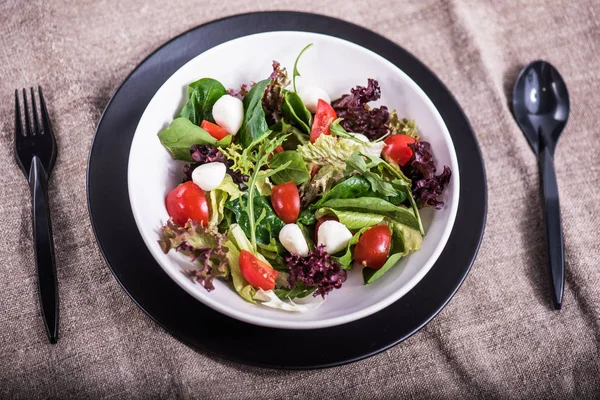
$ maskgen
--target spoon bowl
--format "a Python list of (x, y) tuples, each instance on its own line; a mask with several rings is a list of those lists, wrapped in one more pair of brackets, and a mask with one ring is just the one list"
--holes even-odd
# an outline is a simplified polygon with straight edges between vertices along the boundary
[(539, 154), (541, 142), (548, 147), (553, 155), (560, 135), (566, 125), (570, 109), (569, 97), (566, 85), (562, 77), (556, 68), (546, 61), (537, 60), (527, 65), (520, 73), (516, 81), (513, 92), (513, 110), (516, 120), (535, 154)]

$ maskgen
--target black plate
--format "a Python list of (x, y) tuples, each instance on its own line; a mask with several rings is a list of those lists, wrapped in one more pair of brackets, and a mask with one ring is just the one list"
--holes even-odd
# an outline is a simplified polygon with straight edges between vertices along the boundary
[[(483, 162), (475, 136), (465, 115), (449, 91), (429, 69), (401, 47), (379, 35), (353, 24), (325, 16), (293, 12), (265, 12), (240, 15), (218, 20), (188, 31), (168, 42), (139, 64), (118, 89), (106, 107), (97, 128), (89, 159), (87, 182), (89, 209), (94, 231), (105, 259), (117, 280), (131, 297), (150, 317), (183, 342), (200, 350), (238, 362), (276, 368), (301, 369), (333, 366), (358, 360), (380, 352), (406, 339), (430, 321), (450, 300), (466, 276), (476, 255), (485, 225), (487, 194)], [(156, 91), (178, 68), (197, 55), (221, 43), (250, 34), (281, 30), (292, 30), (322, 33), (352, 41), (381, 55), (402, 69), (424, 90), (440, 112), (452, 136), (458, 157), (461, 178), (460, 201), (455, 225), (447, 245), (436, 263), (422, 281), (401, 299), (378, 313), (354, 322), (335, 327), (305, 331), (265, 328), (241, 322), (218, 313), (193, 298), (177, 285), (156, 262), (142, 240), (133, 218), (128, 195), (126, 172), (130, 147), (137, 124), (146, 106)]]

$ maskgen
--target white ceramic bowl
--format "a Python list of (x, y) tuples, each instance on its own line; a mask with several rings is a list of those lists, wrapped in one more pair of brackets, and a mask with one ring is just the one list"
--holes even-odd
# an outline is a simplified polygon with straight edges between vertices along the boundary
[[(411, 290), (432, 267), (446, 244), (454, 223), (458, 204), (459, 186), (459, 174), (455, 151), (447, 128), (432, 102), (410, 77), (387, 60), (364, 48), (341, 39), (319, 34), (300, 32), (269, 32), (242, 37), (219, 45), (199, 55), (184, 65), (167, 80), (152, 98), (139, 122), (131, 147), (128, 169), (128, 190), (134, 217), (144, 241), (158, 263), (174, 281), (190, 294), (206, 305), (229, 316), (249, 323), (271, 327), (294, 329), (311, 329), (338, 325), (365, 317), (380, 310), (394, 302)], [(426, 232), (421, 249), (407, 257), (375, 283), (367, 286), (363, 284), (359, 267), (350, 272), (342, 288), (331, 292), (322, 306), (316, 310), (305, 313), (291, 313), (248, 303), (241, 298), (227, 282), (215, 281), (215, 291), (209, 292), (183, 275), (182, 268), (191, 265), (184, 257), (174, 252), (164, 255), (157, 243), (161, 227), (168, 218), (164, 200), (168, 192), (181, 182), (183, 164), (172, 159), (157, 137), (157, 133), (169, 124), (187, 101), (187, 84), (203, 77), (215, 78), (227, 87), (238, 88), (240, 84), (265, 79), (270, 73), (272, 60), (278, 60), (291, 73), (296, 55), (309, 43), (315, 44), (304, 54), (298, 65), (302, 76), (297, 83), (316, 85), (326, 90), (333, 100), (357, 85), (366, 85), (368, 77), (379, 81), (382, 91), (380, 103), (398, 111), (400, 115), (416, 120), (423, 138), (431, 143), (437, 165), (448, 165), (452, 170), (452, 180), (443, 196), (445, 207), (438, 211), (427, 209), (422, 212)]]

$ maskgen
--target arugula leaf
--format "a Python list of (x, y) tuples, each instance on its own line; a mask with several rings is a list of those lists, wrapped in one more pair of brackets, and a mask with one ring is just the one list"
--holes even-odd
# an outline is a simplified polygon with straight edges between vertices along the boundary
[(341, 256), (337, 257), (333, 257), (341, 264), (342, 268), (346, 270), (350, 270), (352, 263), (354, 259), (353, 252), (353, 248), (358, 242), (362, 234), (367, 231), (371, 227), (366, 227), (355, 233), (349, 242), (346, 248), (346, 252)]
[(310, 48), (313, 44), (314, 43), (309, 43), (306, 47), (302, 49), (295, 61), (293, 69), (293, 87), (295, 92), (297, 91), (296, 86), (296, 77), (300, 76), (300, 74), (297, 67), (298, 63), (299, 60), (303, 53)]
[(266, 119), (264, 110), (262, 104), (262, 99), (264, 95), (265, 89), (271, 80), (265, 79), (255, 84), (243, 99), (244, 111), (244, 119), (238, 135), (238, 142), (243, 148), (247, 148), (254, 142), (266, 135), (269, 130)]
[(422, 236), (418, 231), (401, 224), (391, 222), (390, 227), (392, 231), (392, 246), (389, 253), (391, 254), (386, 262), (379, 270), (375, 270), (368, 268), (363, 268), (363, 278), (366, 285), (374, 282), (382, 276), (389, 270), (397, 264), (399, 260), (408, 254), (421, 248), (422, 240)]
[(299, 298), (303, 298), (313, 293), (316, 287), (306, 287), (303, 282), (297, 281), (295, 287), (291, 288), (277, 288), (273, 290), (276, 295), (282, 300), (289, 299)]
[(161, 142), (169, 151), (175, 160), (180, 160), (190, 162), (195, 162), (190, 154), (190, 146), (195, 145), (209, 144), (214, 146), (218, 141), (202, 128), (192, 123), (189, 119), (180, 117), (173, 120), (167, 128), (158, 133), (158, 137)]
[[(256, 242), (265, 245), (269, 245), (272, 238), (278, 238), (279, 232), (285, 224), (274, 212), (267, 196), (260, 196), (257, 192), (253, 198), (253, 203), (254, 215), (256, 215), (255, 224), (255, 234), (252, 236), (252, 226), (246, 206), (250, 195), (246, 192), (244, 195), (235, 200), (229, 201), (225, 203), (225, 208), (231, 210), (235, 215), (236, 221), (248, 238), (255, 236)], [(253, 254), (256, 249), (252, 249)]]
[(312, 114), (308, 110), (297, 93), (288, 91), (285, 95), (284, 101), (281, 108), (283, 115), (291, 121), (296, 123), (305, 133), (310, 134), (310, 127), (312, 123)]
[(333, 199), (323, 203), (321, 207), (342, 211), (354, 211), (363, 213), (383, 215), (397, 222), (408, 226), (414, 229), (419, 229), (419, 224), (417, 219), (413, 213), (404, 207), (396, 206), (385, 200), (374, 197), (362, 197), (351, 199)]
[(188, 118), (194, 125), (200, 125), (203, 120), (214, 122), (212, 114), (212, 109), (216, 101), (221, 97), (226, 94), (226, 89), (219, 81), (209, 78), (203, 78), (188, 85), (188, 101), (180, 113), (180, 117)]
[(289, 163), (287, 167), (271, 176), (271, 180), (276, 184), (280, 184), (292, 181), (297, 185), (299, 185), (310, 180), (310, 174), (301, 155), (295, 151), (284, 151), (273, 156), (269, 162), (269, 166), (274, 169), (279, 167), (284, 164)]
[(308, 210), (305, 209), (301, 211), (297, 220), (298, 225), (299, 224), (307, 225), (314, 225), (317, 221), (313, 213)]

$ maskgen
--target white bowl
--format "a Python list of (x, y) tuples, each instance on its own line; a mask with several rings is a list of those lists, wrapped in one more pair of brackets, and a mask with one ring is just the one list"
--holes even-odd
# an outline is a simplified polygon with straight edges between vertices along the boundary
[[(158, 263), (172, 279), (191, 295), (206, 305), (233, 318), (250, 323), (264, 326), (291, 329), (310, 329), (327, 327), (350, 322), (370, 315), (393, 303), (413, 288), (432, 267), (446, 244), (454, 223), (458, 205), (459, 187), (459, 171), (452, 140), (442, 118), (431, 101), (410, 77), (384, 58), (360, 46), (338, 38), (312, 33), (287, 31), (263, 33), (242, 37), (219, 45), (199, 55), (184, 65), (167, 80), (152, 98), (140, 120), (132, 142), (128, 168), (128, 185), (130, 201), (137, 226), (145, 243)], [(302, 76), (297, 83), (316, 85), (326, 90), (333, 100), (357, 85), (366, 85), (368, 77), (379, 81), (382, 91), (380, 103), (398, 111), (400, 115), (416, 120), (423, 138), (431, 143), (438, 168), (447, 165), (452, 169), (451, 181), (443, 196), (445, 208), (435, 211), (427, 209), (422, 212), (426, 233), (420, 250), (403, 259), (380, 279), (371, 285), (364, 285), (359, 267), (350, 272), (342, 288), (331, 292), (319, 309), (305, 313), (291, 313), (248, 303), (238, 296), (230, 284), (215, 280), (215, 291), (209, 292), (183, 275), (182, 268), (190, 266), (189, 261), (174, 252), (163, 254), (157, 242), (161, 227), (168, 218), (164, 200), (168, 192), (181, 182), (183, 164), (172, 159), (157, 137), (157, 133), (169, 124), (187, 101), (187, 85), (200, 78), (209, 77), (219, 80), (225, 87), (238, 88), (240, 84), (265, 79), (270, 73), (272, 60), (278, 60), (291, 73), (296, 55), (309, 43), (314, 43), (313, 47), (304, 54), (299, 63), (299, 69)]]

